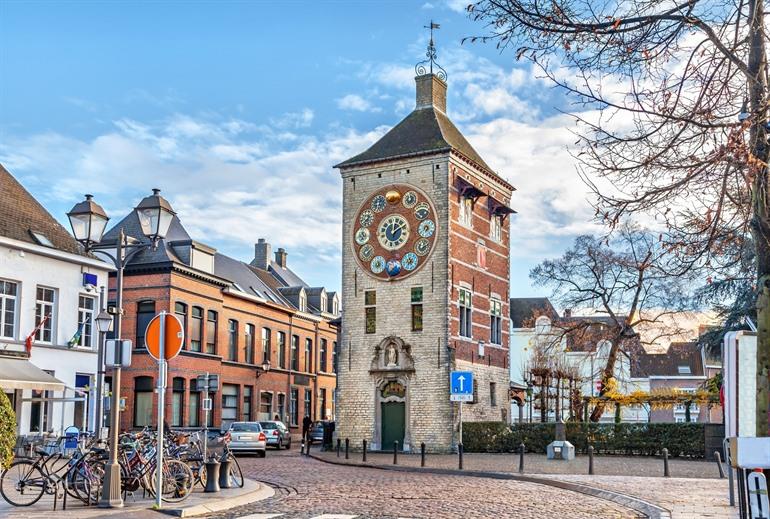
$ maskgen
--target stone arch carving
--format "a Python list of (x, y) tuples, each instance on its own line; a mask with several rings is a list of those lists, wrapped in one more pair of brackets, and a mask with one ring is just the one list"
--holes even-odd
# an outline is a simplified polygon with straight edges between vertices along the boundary
[(370, 373), (387, 371), (410, 372), (414, 372), (414, 360), (411, 354), (411, 346), (398, 336), (388, 336), (381, 341), (375, 348), (370, 368)]

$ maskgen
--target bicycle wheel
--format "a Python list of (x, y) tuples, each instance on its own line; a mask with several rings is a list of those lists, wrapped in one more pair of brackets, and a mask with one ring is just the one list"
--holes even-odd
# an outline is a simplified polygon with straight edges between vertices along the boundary
[(230, 474), (231, 482), (237, 486), (241, 488), (245, 485), (244, 478), (241, 467), (237, 459), (231, 454), (229, 458), (231, 462), (230, 467)]
[(37, 502), (42, 496), (46, 486), (47, 481), (41, 470), (32, 462), (28, 460), (19, 460), (12, 463), (0, 476), (0, 493), (5, 500), (10, 504), (18, 507), (29, 506)]
[[(161, 499), (165, 502), (175, 503), (185, 500), (192, 492), (192, 488), (195, 481), (192, 471), (189, 466), (178, 460), (164, 460), (163, 473), (163, 479), (161, 493)], [(151, 493), (155, 496), (157, 483), (154, 471), (147, 476), (151, 489)]]

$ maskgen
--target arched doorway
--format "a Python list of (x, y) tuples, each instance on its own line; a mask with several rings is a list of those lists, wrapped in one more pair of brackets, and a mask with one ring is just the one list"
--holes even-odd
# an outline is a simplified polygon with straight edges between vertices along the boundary
[(392, 380), (386, 382), (380, 390), (380, 396), (381, 438), (383, 450), (390, 449), (397, 441), (399, 450), (403, 450), (406, 427), (406, 387), (397, 380)]
[(371, 449), (391, 450), (397, 441), (399, 450), (410, 451), (412, 442), (410, 430), (410, 391), (409, 382), (414, 372), (414, 361), (411, 355), (411, 347), (398, 337), (391, 336), (384, 339), (375, 347), (370, 370), (373, 380), (375, 420), (372, 431)]

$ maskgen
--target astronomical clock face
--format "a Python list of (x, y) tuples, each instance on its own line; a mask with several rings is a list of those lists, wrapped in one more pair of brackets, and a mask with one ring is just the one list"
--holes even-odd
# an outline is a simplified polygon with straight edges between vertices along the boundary
[(381, 189), (371, 194), (364, 202), (357, 213), (351, 241), (358, 262), (362, 269), (373, 277), (383, 280), (396, 280), (404, 278), (419, 270), (426, 262), (435, 245), (437, 233), (436, 213), (428, 197), (421, 191), (411, 186), (403, 184), (396, 184)]

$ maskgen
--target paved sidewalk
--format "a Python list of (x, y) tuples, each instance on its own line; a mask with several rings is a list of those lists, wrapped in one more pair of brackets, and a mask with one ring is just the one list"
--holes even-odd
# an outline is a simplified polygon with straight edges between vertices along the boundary
[[(599, 475), (612, 475), (654, 477), (663, 477), (663, 460), (658, 458), (599, 455), (594, 457), (594, 474)], [(525, 454), (525, 474), (588, 474), (588, 456), (578, 456), (572, 461), (559, 461), (547, 460), (545, 454)], [(518, 473), (519, 454), (465, 453), (463, 462), (465, 470), (479, 470), (510, 473)], [(672, 477), (691, 478), (720, 478), (716, 462), (671, 458), (669, 464)], [(458, 469), (458, 456), (454, 454), (445, 455), (433, 454), (426, 454), (426, 468)], [(391, 465), (393, 456), (392, 452), (367, 452), (367, 463)], [(398, 465), (410, 467), (420, 467), (420, 454), (398, 453)], [(350, 461), (362, 462), (362, 453), (350, 451)], [(323, 455), (336, 458), (336, 451)], [(340, 454), (340, 459), (344, 460), (344, 447)], [(314, 449), (314, 453), (321, 451)]]
[(218, 512), (272, 497), (275, 493), (272, 487), (247, 478), (243, 488), (226, 489), (214, 494), (206, 494), (197, 488), (188, 499), (180, 503), (163, 503), (164, 514), (152, 510), (153, 500), (142, 497), (141, 490), (136, 493), (136, 497), (128, 497), (123, 508), (105, 509), (94, 506), (88, 507), (76, 499), (68, 498), (66, 510), (62, 510), (62, 502), (59, 498), (57, 510), (53, 510), (54, 501), (53, 496), (44, 495), (38, 502), (29, 507), (13, 507), (0, 497), (0, 518), (17, 519), (50, 519), (54, 516), (58, 519), (92, 519), (106, 517), (118, 519), (144, 518), (154, 516), (162, 519), (166, 514), (187, 517)]
[[(698, 468), (705, 469), (712, 464), (704, 462), (682, 462), (678, 468), (680, 473), (687, 473), (689, 477), (645, 477), (622, 472), (617, 475), (586, 475), (587, 469), (581, 474), (566, 474), (569, 469), (583, 469), (580, 464), (545, 460), (543, 456), (531, 455), (525, 459), (525, 477), (582, 485), (591, 489), (603, 490), (638, 499), (669, 511), (672, 519), (720, 518), (729, 519), (738, 517), (737, 509), (728, 505), (728, 480), (705, 477), (698, 478), (694, 476)], [(464, 472), (501, 473), (513, 478), (517, 477), (518, 459), (516, 455), (516, 465), (512, 467), (513, 455), (469, 454), (464, 457)], [(426, 469), (420, 469), (420, 456), (398, 454), (398, 465), (417, 472), (435, 470), (454, 470), (458, 468), (456, 455), (431, 455), (426, 458)], [(335, 452), (314, 451), (313, 456), (335, 463), (362, 465), (361, 453), (350, 453), (350, 460), (345, 460), (343, 451), (338, 458)], [(642, 461), (633, 465), (637, 473), (643, 471), (647, 464), (643, 459), (612, 457), (611, 462), (604, 464), (605, 470), (619, 471), (633, 461)], [(373, 467), (392, 467), (392, 453), (368, 453), (366, 465)], [(551, 471), (551, 473), (537, 472), (538, 468)]]

